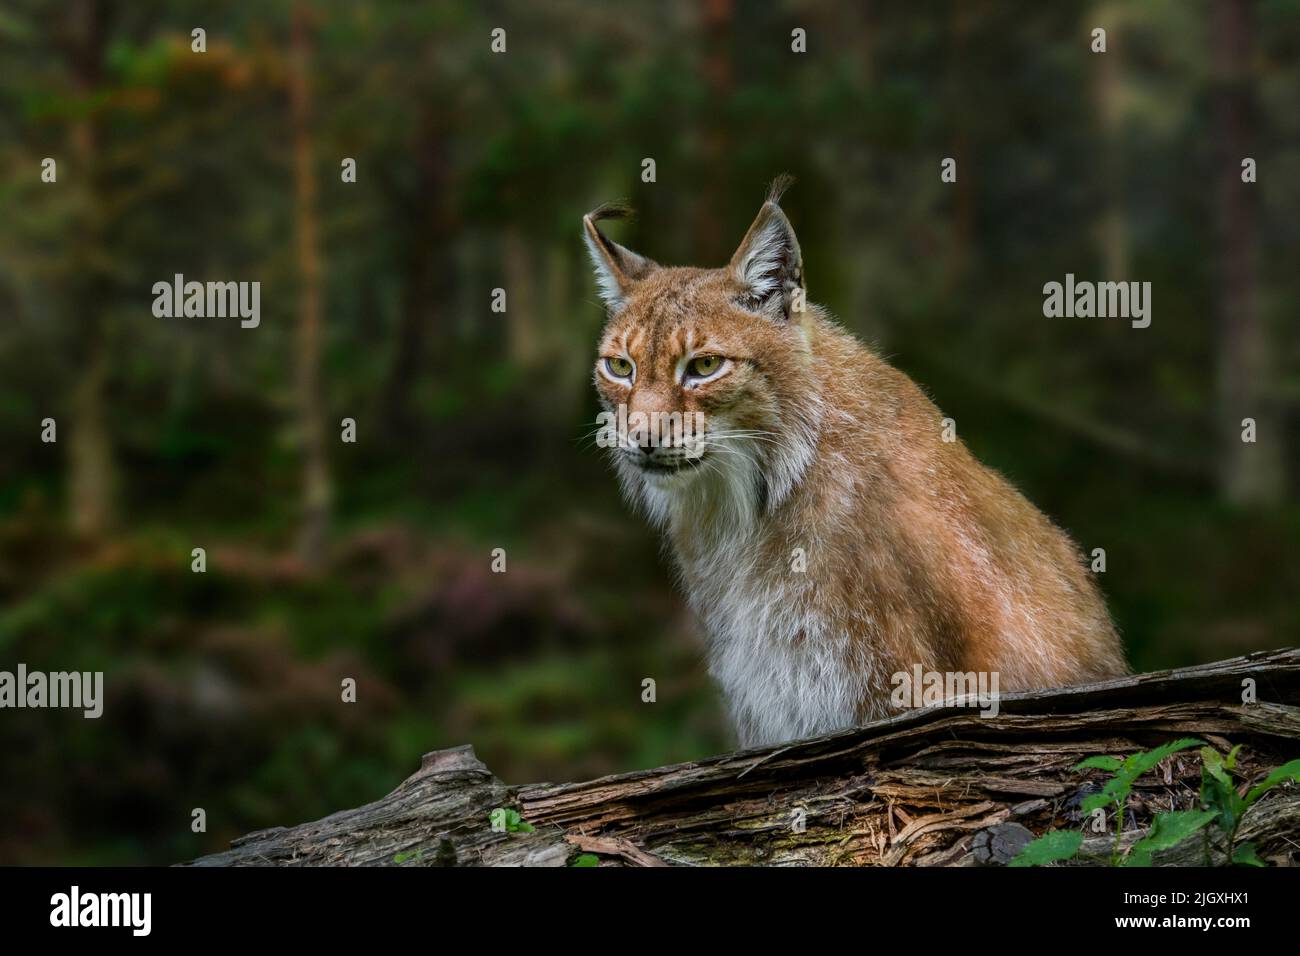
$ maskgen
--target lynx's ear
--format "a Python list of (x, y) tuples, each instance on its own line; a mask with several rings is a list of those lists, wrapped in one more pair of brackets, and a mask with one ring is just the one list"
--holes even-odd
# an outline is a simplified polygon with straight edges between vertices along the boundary
[(632, 210), (620, 204), (606, 203), (583, 217), (585, 242), (594, 266), (602, 298), (611, 312), (620, 307), (634, 285), (658, 267), (656, 263), (631, 251), (607, 238), (595, 225), (600, 220), (629, 218)]
[(730, 262), (729, 267), (739, 284), (745, 289), (741, 304), (752, 310), (768, 314), (775, 318), (790, 319), (792, 311), (801, 311), (804, 303), (804, 279), (801, 252), (794, 230), (778, 204), (781, 194), (792, 180), (785, 175), (775, 181), (767, 199)]

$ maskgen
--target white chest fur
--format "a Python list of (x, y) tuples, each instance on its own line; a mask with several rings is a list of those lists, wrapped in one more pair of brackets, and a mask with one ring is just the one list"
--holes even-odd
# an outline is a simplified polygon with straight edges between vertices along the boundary
[(819, 609), (812, 576), (763, 556), (784, 553), (784, 545), (764, 548), (765, 536), (783, 538), (764, 515), (758, 494), (758, 442), (736, 443), (695, 481), (686, 485), (627, 480), (624, 487), (635, 492), (653, 521), (667, 528), (688, 598), (708, 634), (709, 672), (720, 685), (742, 747), (781, 742), (852, 726), (872, 676), (869, 665), (850, 653), (848, 634), (831, 613)]
[(710, 673), (720, 686), (742, 746), (756, 746), (820, 734), (853, 725), (869, 677), (850, 659), (846, 636), (824, 620), (802, 592), (809, 584), (785, 569), (764, 569), (753, 566), (743, 546), (713, 561), (682, 565), (683, 576), (691, 603), (707, 629)]

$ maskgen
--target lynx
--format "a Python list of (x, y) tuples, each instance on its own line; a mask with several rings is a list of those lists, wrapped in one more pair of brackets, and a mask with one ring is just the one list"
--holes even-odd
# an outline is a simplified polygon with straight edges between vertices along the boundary
[(925, 671), (997, 673), (1002, 691), (1054, 687), (1126, 674), (1121, 644), (1098, 589), (1073, 542), (997, 473), (983, 466), (943, 427), (941, 413), (912, 380), (877, 356), (806, 299), (800, 243), (779, 204), (786, 182), (779, 180), (725, 268), (663, 267), (607, 238), (596, 223), (628, 213), (621, 205), (604, 205), (584, 217), (584, 236), (607, 312), (593, 379), (606, 412), (703, 414), (706, 427), (697, 447), (621, 434), (610, 451), (624, 493), (665, 535), (689, 603), (705, 628), (709, 671), (721, 688), (741, 746), (764, 745), (850, 727), (891, 715), (891, 677), (918, 667)]

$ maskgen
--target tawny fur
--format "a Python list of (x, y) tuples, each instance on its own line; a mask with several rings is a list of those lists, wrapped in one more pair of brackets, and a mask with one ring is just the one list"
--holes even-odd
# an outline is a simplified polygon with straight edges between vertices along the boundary
[[(754, 745), (810, 736), (890, 715), (891, 676), (919, 665), (927, 672), (997, 672), (1000, 692), (1067, 685), (1126, 673), (1121, 645), (1099, 592), (1074, 543), (1001, 476), (977, 462), (960, 441), (944, 442), (940, 411), (909, 378), (867, 349), (813, 304), (802, 308), (803, 266), (796, 238), (774, 198), (765, 204), (730, 264), (722, 269), (664, 268), (608, 240), (594, 223), (622, 212), (606, 206), (584, 220), (586, 238), (611, 315), (601, 336), (595, 381), (604, 406), (649, 412), (705, 412), (708, 434), (698, 466), (648, 472), (647, 459), (664, 467), (682, 463), (682, 448), (641, 449), (626, 440), (612, 453), (624, 490), (666, 534), (686, 595), (707, 632), (709, 668), (723, 690), (741, 744)], [(683, 370), (696, 355), (725, 358), (725, 372), (704, 382), (683, 380)], [(635, 364), (635, 375), (622, 381), (604, 363), (613, 356)], [(801, 549), (807, 569), (799, 572), (796, 549)]]

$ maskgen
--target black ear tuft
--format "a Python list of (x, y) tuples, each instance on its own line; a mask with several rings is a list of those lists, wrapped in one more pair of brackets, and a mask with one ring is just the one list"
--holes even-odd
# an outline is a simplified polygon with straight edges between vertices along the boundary
[(595, 209), (585, 215), (584, 219), (594, 222), (606, 220), (632, 220), (635, 216), (634, 209), (624, 201), (619, 200), (603, 203)]
[(792, 227), (778, 203), (780, 197), (793, 181), (792, 177), (782, 173), (772, 184), (765, 202), (729, 264), (737, 281), (745, 290), (741, 304), (747, 308), (787, 320), (804, 308), (804, 273), (800, 247)]
[(769, 188), (768, 196), (766, 201), (772, 203), (779, 204), (780, 200), (786, 191), (794, 184), (795, 180), (793, 176), (788, 173), (783, 172), (774, 179)]
[(620, 202), (607, 202), (583, 216), (584, 237), (596, 274), (602, 298), (609, 309), (614, 310), (621, 306), (632, 286), (658, 267), (654, 262), (631, 251), (606, 237), (596, 225), (597, 221), (633, 218), (633, 210), (627, 204)]

